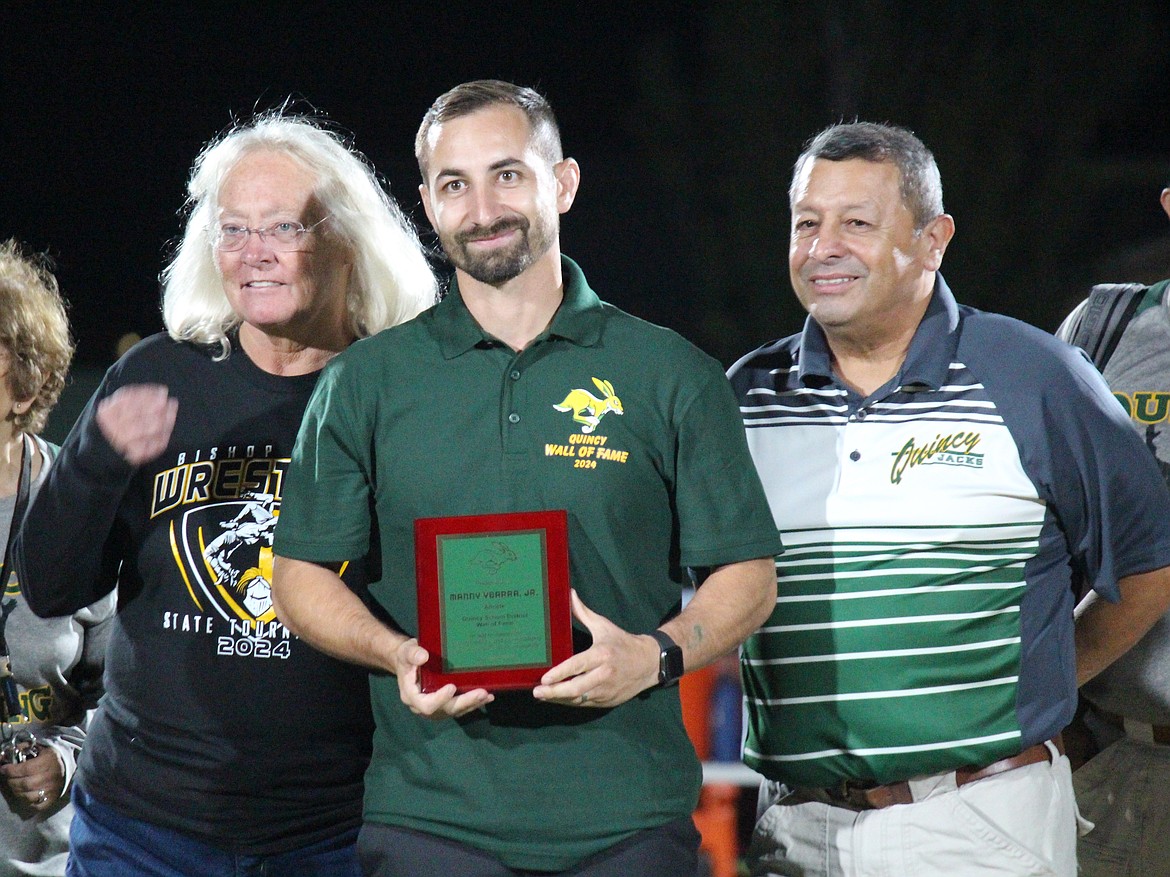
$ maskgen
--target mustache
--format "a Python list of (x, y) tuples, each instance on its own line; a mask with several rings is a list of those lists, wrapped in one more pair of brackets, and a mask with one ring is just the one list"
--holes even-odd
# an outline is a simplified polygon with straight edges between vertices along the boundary
[(462, 244), (474, 241), (487, 239), (516, 228), (526, 233), (529, 227), (529, 223), (524, 217), (505, 217), (487, 226), (475, 226), (469, 229), (457, 233), (455, 237), (456, 241)]

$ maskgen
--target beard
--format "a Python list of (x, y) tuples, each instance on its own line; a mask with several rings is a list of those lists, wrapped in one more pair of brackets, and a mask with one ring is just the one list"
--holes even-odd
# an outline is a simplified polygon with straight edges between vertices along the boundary
[[(440, 235), (440, 242), (447, 256), (456, 267), (478, 281), (493, 286), (499, 286), (518, 276), (549, 250), (555, 237), (556, 226), (538, 213), (535, 225), (525, 216), (504, 217), (488, 226), (478, 226), (449, 235)], [(488, 252), (474, 252), (467, 246), (470, 242), (490, 238), (516, 228), (520, 233), (511, 245)]]

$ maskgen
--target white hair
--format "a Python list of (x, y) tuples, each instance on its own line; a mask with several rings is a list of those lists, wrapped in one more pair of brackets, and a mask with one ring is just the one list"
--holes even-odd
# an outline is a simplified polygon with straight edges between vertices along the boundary
[(217, 202), (223, 181), (244, 156), (261, 150), (287, 155), (306, 167), (317, 180), (315, 196), (330, 219), (328, 227), (351, 251), (354, 262), (346, 295), (350, 327), (356, 337), (363, 337), (414, 317), (436, 301), (437, 285), (412, 226), (378, 180), (367, 160), (337, 135), (318, 126), (312, 119), (275, 112), (238, 126), (205, 147), (194, 162), (188, 185), (188, 220), (175, 256), (161, 274), (163, 321), (172, 339), (219, 346), (223, 357), (231, 350), (227, 334), (241, 322), (228, 302), (214, 258), (213, 242), (219, 206)]

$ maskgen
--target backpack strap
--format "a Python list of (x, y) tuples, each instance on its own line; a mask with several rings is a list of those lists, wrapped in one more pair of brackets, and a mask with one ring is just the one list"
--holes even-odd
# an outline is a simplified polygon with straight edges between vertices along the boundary
[(1079, 317), (1066, 328), (1062, 327), (1061, 336), (1070, 343), (1084, 350), (1100, 371), (1104, 371), (1105, 366), (1115, 351), (1124, 331), (1143, 303), (1151, 287), (1135, 283), (1119, 284), (1098, 284), (1093, 287), (1088, 298), (1080, 310)]

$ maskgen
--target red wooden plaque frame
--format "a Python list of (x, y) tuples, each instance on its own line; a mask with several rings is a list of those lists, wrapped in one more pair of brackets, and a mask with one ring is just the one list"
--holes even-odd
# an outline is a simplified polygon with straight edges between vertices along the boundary
[[(420, 684), (423, 691), (433, 691), (453, 682), (460, 692), (481, 688), (492, 690), (533, 688), (549, 668), (570, 657), (573, 652), (572, 641), (567, 526), (567, 513), (563, 510), (540, 511), (416, 519), (415, 524), (416, 570), (419, 642), (429, 655), (427, 663), (420, 668)], [(444, 670), (444, 619), (441, 595), (439, 542), (441, 537), (451, 535), (479, 535), (486, 536), (543, 530), (547, 594), (545, 627), (549, 644), (550, 662), (531, 666), (486, 667), (464, 670)]]

